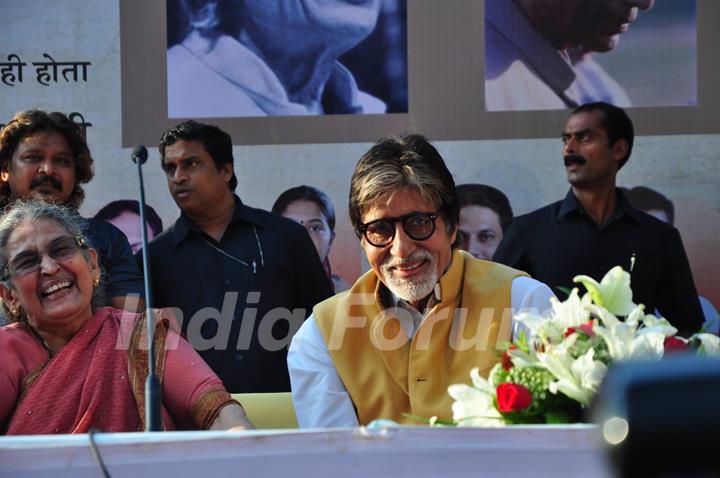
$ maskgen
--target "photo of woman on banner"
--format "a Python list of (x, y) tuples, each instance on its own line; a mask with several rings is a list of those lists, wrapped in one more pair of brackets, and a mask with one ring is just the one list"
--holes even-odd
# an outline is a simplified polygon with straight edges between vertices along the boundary
[[(168, 117), (226, 117), (291, 116), (334, 114), (377, 114), (386, 112), (388, 100), (365, 91), (359, 86), (354, 72), (340, 62), (339, 58), (374, 33), (385, 3), (395, 5), (406, 0), (323, 1), (311, 0), (168, 0), (168, 44), (167, 61)], [(373, 56), (368, 68), (386, 68)]]

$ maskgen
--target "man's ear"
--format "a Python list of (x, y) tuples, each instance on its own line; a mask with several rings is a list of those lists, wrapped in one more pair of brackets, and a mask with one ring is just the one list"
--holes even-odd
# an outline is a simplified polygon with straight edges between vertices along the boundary
[(456, 224), (453, 229), (453, 230), (449, 236), (449, 240), (451, 245), (453, 245), (455, 242), (457, 238), (458, 228), (459, 230), (459, 225)]
[(627, 153), (629, 149), (629, 145), (626, 139), (618, 139), (612, 146), (611, 150), (612, 152), (613, 159), (619, 163), (623, 159)]
[(221, 174), (228, 184), (229, 184), (232, 178), (234, 170), (234, 167), (232, 163), (228, 162), (220, 166), (219, 170)]
[(0, 164), (0, 179), (2, 182), (6, 182), (9, 180), (10, 174), (10, 170), (12, 169), (13, 161), (12, 163), (12, 158), (9, 158), (6, 162), (5, 160), (1, 166)]

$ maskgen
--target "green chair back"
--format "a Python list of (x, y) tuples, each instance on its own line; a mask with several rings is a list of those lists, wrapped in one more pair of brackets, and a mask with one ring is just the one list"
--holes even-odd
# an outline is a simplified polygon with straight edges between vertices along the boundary
[(277, 393), (246, 393), (232, 394), (233, 398), (241, 403), (249, 419), (257, 429), (291, 429), (298, 428), (297, 420), (291, 394), (290, 392), (281, 392)]

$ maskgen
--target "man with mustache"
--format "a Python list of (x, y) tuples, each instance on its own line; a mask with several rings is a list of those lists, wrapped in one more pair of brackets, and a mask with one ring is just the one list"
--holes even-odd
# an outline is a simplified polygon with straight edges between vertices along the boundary
[(501, 356), (500, 347), (520, 333), (519, 324), (511, 320), (512, 312), (527, 308), (546, 311), (552, 294), (549, 288), (520, 271), (476, 258), (458, 248), (459, 203), (453, 179), (436, 148), (419, 134), (400, 138), (390, 137), (379, 140), (357, 163), (350, 185), (349, 215), (371, 267), (350, 289), (316, 306), (312, 317), (305, 322), (292, 341), (288, 357), (294, 403), (300, 427), (366, 426), (371, 420), (384, 418), (412, 424), (411, 415), (450, 419), (452, 401), (447, 392), (448, 384), (468, 381), (471, 368), (478, 367), (484, 377)]
[(634, 129), (631, 120), (621, 108), (600, 102), (583, 105), (575, 109), (568, 120), (563, 133), (563, 157), (570, 189), (564, 199), (522, 216), (516, 217), (504, 237), (494, 256), (495, 261), (523, 270), (550, 286), (555, 292), (574, 287), (573, 277), (582, 273), (599, 280), (613, 267), (619, 265), (630, 272), (634, 302), (643, 304), (647, 313), (657, 310), (685, 335), (698, 331), (704, 320), (686, 254), (677, 229), (632, 207), (616, 184), (617, 173), (630, 157), (634, 140)]
[[(93, 176), (93, 160), (79, 126), (62, 113), (28, 110), (16, 114), (0, 132), (0, 209), (17, 199), (31, 199), (55, 203), (78, 209), (84, 198), (84, 192), (81, 185), (90, 181)], [(144, 309), (144, 289), (142, 276), (133, 257), (128, 241), (121, 231), (107, 222), (87, 219), (87, 234), (93, 247), (98, 253), (101, 266), (106, 276), (107, 292), (112, 306), (135, 311)]]
[(157, 307), (177, 307), (183, 334), (224, 383), (226, 389), (232, 393), (289, 391), (290, 387), (286, 363), (287, 347), (291, 337), (317, 303), (332, 295), (332, 289), (315, 247), (303, 226), (289, 219), (245, 205), (234, 192), (238, 182), (234, 172), (232, 142), (229, 135), (215, 126), (187, 120), (164, 133), (160, 141), (161, 166), (166, 175), (169, 190), (181, 213), (178, 220), (149, 244), (153, 296)]
[(630, 100), (623, 89), (592, 57), (593, 52), (607, 53), (617, 47), (620, 37), (637, 17), (640, 10), (651, 9), (655, 0), (485, 0), (486, 73), (485, 90), (486, 109), (492, 111), (551, 109), (573, 108), (583, 103), (602, 100), (621, 106), (630, 106)]

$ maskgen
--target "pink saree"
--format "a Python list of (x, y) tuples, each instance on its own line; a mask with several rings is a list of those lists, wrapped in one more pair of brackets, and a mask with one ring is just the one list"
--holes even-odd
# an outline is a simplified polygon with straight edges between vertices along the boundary
[[(144, 315), (129, 314), (112, 308), (102, 308), (95, 313), (75, 336), (52, 357), (30, 370), (19, 385), (19, 394), (14, 411), (6, 426), (6, 434), (86, 433), (92, 427), (107, 432), (139, 431), (143, 429), (144, 413), (144, 386), (147, 375), (147, 353)], [(165, 429), (174, 429), (176, 414), (182, 427), (208, 428), (223, 405), (232, 401), (213, 372), (203, 363), (196, 375), (189, 380), (176, 372), (177, 384), (163, 384), (163, 422)], [(177, 341), (166, 348), (170, 319), (158, 310), (155, 342), (157, 354), (156, 371), (161, 382), (164, 378), (167, 355), (174, 352), (172, 369), (181, 370), (188, 360), (203, 362), (186, 342), (170, 332)], [(170, 387), (168, 399), (177, 402), (167, 407), (165, 393)]]

